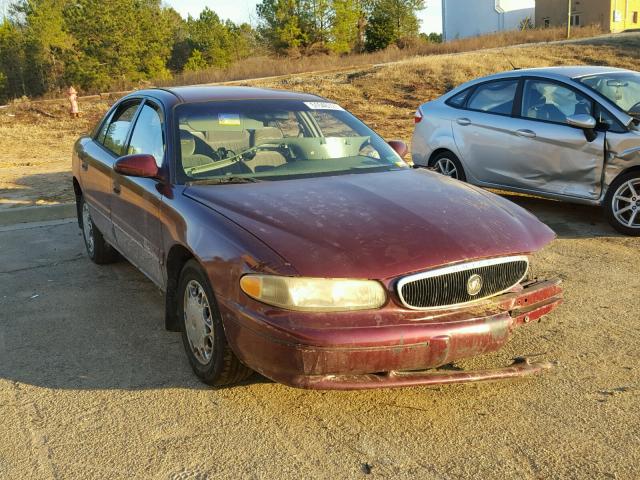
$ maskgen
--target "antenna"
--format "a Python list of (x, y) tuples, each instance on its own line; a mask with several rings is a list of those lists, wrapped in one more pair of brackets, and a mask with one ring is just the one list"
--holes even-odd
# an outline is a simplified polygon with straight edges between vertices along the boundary
[(516, 70), (520, 70), (520, 68), (515, 66), (508, 56), (506, 54), (504, 50), (501, 50), (502, 55), (503, 55), (514, 71)]

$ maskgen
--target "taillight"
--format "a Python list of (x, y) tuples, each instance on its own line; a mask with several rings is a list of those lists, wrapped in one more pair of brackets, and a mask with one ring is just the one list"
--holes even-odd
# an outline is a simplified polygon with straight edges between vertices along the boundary
[(414, 118), (414, 123), (417, 124), (421, 121), (423, 117), (422, 113), (419, 108), (416, 110)]

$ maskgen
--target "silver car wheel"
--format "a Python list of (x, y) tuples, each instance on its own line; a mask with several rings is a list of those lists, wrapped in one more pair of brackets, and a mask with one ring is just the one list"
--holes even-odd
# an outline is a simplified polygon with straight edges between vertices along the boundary
[(436, 171), (441, 174), (458, 180), (458, 171), (456, 166), (454, 162), (449, 158), (443, 157), (438, 160), (435, 165)]
[(624, 183), (618, 188), (613, 197), (613, 201), (612, 209), (615, 219), (622, 225), (629, 228), (640, 229), (640, 178), (634, 178)]
[(212, 357), (214, 345), (214, 333), (212, 315), (210, 305), (205, 291), (201, 284), (195, 280), (190, 280), (185, 289), (184, 293), (183, 310), (185, 327), (188, 340), (191, 350), (198, 362), (206, 366), (210, 361)]
[(95, 241), (93, 229), (93, 224), (87, 203), (83, 201), (82, 208), (82, 221), (83, 231), (86, 247), (88, 251), (89, 255), (93, 256), (95, 249)]

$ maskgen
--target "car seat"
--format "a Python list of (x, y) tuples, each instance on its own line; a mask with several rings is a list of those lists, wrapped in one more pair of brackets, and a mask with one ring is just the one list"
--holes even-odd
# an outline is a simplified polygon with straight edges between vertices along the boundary
[[(255, 172), (272, 169), (287, 163), (286, 158), (280, 152), (273, 150), (268, 150), (258, 149), (253, 158), (244, 161), (245, 165)], [(276, 143), (282, 143), (277, 141), (283, 139), (283, 133), (278, 127), (264, 127), (253, 131), (253, 145), (258, 146), (263, 144)]]
[(201, 153), (195, 153), (199, 142), (204, 142), (203, 140), (197, 137), (192, 133), (184, 129), (179, 129), (180, 139), (182, 162), (182, 168), (190, 168), (211, 163), (218, 159)]

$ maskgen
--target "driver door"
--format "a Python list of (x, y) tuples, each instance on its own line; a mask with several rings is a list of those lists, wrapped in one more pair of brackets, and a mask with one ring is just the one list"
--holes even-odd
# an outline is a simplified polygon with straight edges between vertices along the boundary
[[(163, 285), (162, 264), (163, 255), (162, 242), (162, 230), (160, 218), (160, 210), (163, 198), (157, 188), (158, 179), (130, 177), (114, 172), (113, 184), (112, 219), (118, 249), (136, 266), (158, 285)], [(146, 100), (138, 114), (124, 154), (136, 154), (143, 153), (153, 155), (159, 168), (163, 167), (165, 152), (165, 142), (163, 114), (158, 106)]]
[(513, 174), (500, 185), (525, 189), (530, 191), (589, 199), (596, 199), (600, 197), (602, 172), (604, 163), (605, 136), (604, 132), (597, 132), (597, 138), (588, 142), (584, 130), (568, 125), (566, 118), (578, 114), (594, 115), (594, 101), (565, 84), (545, 79), (529, 78), (524, 80), (520, 116), (512, 119), (510, 150), (510, 170)]

